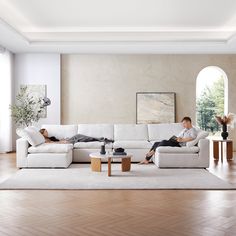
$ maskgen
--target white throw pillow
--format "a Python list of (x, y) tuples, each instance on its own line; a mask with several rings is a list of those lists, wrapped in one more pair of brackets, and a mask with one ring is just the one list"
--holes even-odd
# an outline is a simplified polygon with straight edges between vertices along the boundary
[(204, 139), (210, 134), (208, 132), (200, 130), (198, 133), (197, 138), (192, 141), (186, 143), (187, 148), (188, 147), (192, 147), (198, 144), (198, 143), (200, 139)]
[(19, 136), (27, 140), (31, 145), (35, 147), (36, 146), (41, 145), (39, 144), (45, 143), (45, 139), (43, 135), (40, 133), (36, 127), (30, 126), (32, 127), (27, 127), (24, 129), (17, 129), (16, 131)]

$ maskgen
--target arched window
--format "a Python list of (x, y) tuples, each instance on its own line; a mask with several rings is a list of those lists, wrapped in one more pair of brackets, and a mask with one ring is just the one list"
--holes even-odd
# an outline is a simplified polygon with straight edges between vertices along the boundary
[(214, 134), (221, 129), (215, 120), (215, 115), (219, 115), (221, 116), (228, 113), (228, 79), (226, 74), (221, 68), (214, 66), (209, 66), (200, 71), (197, 78), (196, 85), (196, 117), (197, 125), (202, 129), (210, 132)]

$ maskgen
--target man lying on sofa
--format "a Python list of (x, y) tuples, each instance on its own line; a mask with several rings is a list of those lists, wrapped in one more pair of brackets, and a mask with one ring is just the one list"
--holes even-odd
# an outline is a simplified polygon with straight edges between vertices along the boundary
[(38, 131), (44, 136), (46, 144), (47, 143), (55, 142), (58, 143), (71, 143), (73, 144), (77, 142), (92, 142), (96, 141), (108, 143), (112, 142), (114, 141), (103, 137), (99, 138), (92, 137), (81, 134), (77, 134), (70, 138), (60, 140), (53, 136), (49, 137), (48, 135), (48, 131), (47, 130), (43, 128)]
[(164, 146), (179, 147), (186, 146), (186, 142), (192, 141), (192, 140), (196, 139), (197, 135), (197, 131), (192, 125), (191, 118), (189, 117), (184, 117), (182, 120), (182, 124), (184, 129), (181, 132), (177, 137), (174, 136), (172, 137), (168, 140), (163, 140), (160, 142), (155, 142), (150, 150), (146, 155), (145, 159), (144, 160), (139, 163), (141, 164), (148, 164), (153, 155), (154, 155), (157, 148), (157, 147)]

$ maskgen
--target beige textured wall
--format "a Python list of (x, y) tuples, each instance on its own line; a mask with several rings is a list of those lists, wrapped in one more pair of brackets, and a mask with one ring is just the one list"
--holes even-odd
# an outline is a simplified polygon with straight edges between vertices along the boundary
[(81, 123), (136, 123), (136, 92), (161, 92), (165, 91), (172, 92), (176, 92), (177, 105), (176, 109), (177, 113), (177, 122), (185, 115), (191, 116), (195, 122), (195, 93), (196, 79), (199, 72), (206, 66), (218, 66), (226, 72), (229, 80), (229, 112), (236, 112), (236, 55), (62, 55), (62, 124)]

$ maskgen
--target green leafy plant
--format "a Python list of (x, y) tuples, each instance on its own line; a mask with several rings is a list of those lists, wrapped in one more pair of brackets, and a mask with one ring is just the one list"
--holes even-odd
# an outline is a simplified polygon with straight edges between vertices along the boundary
[(42, 104), (42, 100), (39, 98), (36, 99), (27, 92), (27, 86), (25, 86), (20, 88), (20, 92), (19, 93), (16, 97), (16, 104), (10, 106), (11, 111), (11, 115), (13, 118), (16, 124), (20, 127), (26, 127), (32, 125), (33, 122), (37, 122), (41, 118), (41, 114), (43, 110)]

